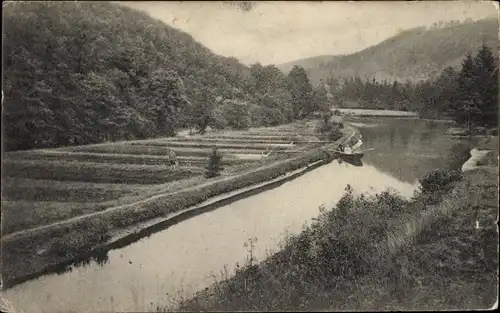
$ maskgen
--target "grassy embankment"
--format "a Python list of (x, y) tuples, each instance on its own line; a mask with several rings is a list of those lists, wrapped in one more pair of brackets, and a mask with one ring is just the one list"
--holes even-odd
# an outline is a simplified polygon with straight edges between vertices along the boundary
[[(355, 197), (349, 190), (333, 209), (327, 210), (309, 227), (300, 234), (286, 239), (281, 250), (259, 264), (254, 263), (250, 254), (246, 265), (237, 268), (235, 276), (219, 282), (199, 293), (192, 299), (183, 301), (178, 311), (230, 311), (317, 310), (321, 311), (344, 310), (396, 310), (487, 309), (493, 306), (497, 297), (498, 237), (496, 224), (498, 207), (498, 152), (485, 161), (489, 166), (463, 173), (448, 169), (428, 174), (421, 182), (421, 191), (409, 201), (389, 191), (370, 197)], [(479, 141), (476, 148), (497, 151), (497, 138)]]
[(337, 108), (338, 111), (345, 115), (349, 115), (362, 117), (363, 116), (368, 116), (373, 117), (373, 116), (396, 117), (403, 117), (407, 118), (412, 117), (418, 118), (418, 112), (404, 111), (393, 110), (375, 109), (366, 109), (344, 108)]
[[(3, 161), (2, 213), (3, 217), (2, 258), (2, 273), (5, 284), (35, 274), (43, 269), (65, 262), (91, 250), (99, 244), (108, 242), (111, 238), (125, 229), (151, 219), (179, 211), (203, 201), (212, 196), (272, 179), (325, 157), (325, 153), (319, 149), (320, 144), (311, 144), (304, 142), (314, 137), (314, 123), (296, 123), (292, 125), (241, 132), (227, 132), (205, 136), (193, 136), (188, 144), (201, 147), (179, 147), (183, 141), (176, 138), (128, 143), (114, 143), (49, 150), (27, 151), (20, 153), (7, 154)], [(186, 157), (193, 158), (208, 154), (211, 145), (197, 144), (207, 139), (213, 140), (221, 136), (232, 138), (231, 145), (240, 147), (221, 151), (229, 161), (224, 164), (225, 169), (220, 178), (206, 179), (201, 174), (204, 164), (200, 162), (196, 165), (180, 166), (174, 169), (162, 164), (145, 165), (139, 163), (141, 154), (150, 153), (143, 159), (152, 159), (169, 155), (170, 148), (176, 152), (193, 149)], [(259, 141), (274, 140), (285, 144), (296, 141), (289, 150), (279, 150), (269, 147), (276, 153), (261, 161), (238, 160), (238, 154), (262, 153), (263, 145), (241, 144), (239, 140), (248, 138)], [(173, 181), (169, 178), (173, 175), (185, 175)], [(58, 155), (51, 161), (47, 161), (47, 155)], [(176, 143), (174, 147), (169, 147), (168, 142)]]

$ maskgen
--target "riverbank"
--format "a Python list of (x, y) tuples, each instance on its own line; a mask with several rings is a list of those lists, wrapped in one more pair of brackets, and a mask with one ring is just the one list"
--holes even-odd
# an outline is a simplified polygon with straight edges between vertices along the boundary
[[(228, 277), (182, 303), (178, 311), (222, 311), (243, 310), (262, 311), (285, 310), (293, 311), (388, 310), (489, 309), (494, 305), (497, 293), (498, 237), (496, 224), (498, 205), (498, 167), (498, 163), (462, 173), (455, 171), (438, 171), (421, 181), (422, 191), (409, 201), (389, 191), (373, 197), (355, 197), (349, 189), (334, 208), (323, 213), (314, 224), (297, 236), (291, 237), (283, 243), (283, 249), (260, 264), (255, 264), (250, 256), (247, 264), (232, 277)], [(492, 139), (478, 143), (477, 149), (491, 148), (497, 143)]]
[[(3, 289), (47, 273), (61, 271), (73, 263), (93, 256), (98, 258), (108, 250), (124, 245), (166, 227), (170, 218), (178, 220), (193, 215), (193, 210), (187, 209), (193, 206), (201, 212), (208, 207), (213, 208), (233, 198), (237, 199), (266, 188), (272, 188), (272, 184), (280, 183), (293, 178), (319, 165), (322, 160), (331, 161), (331, 155), (325, 154), (324, 145), (299, 154), (299, 156), (241, 172), (234, 175), (213, 180), (203, 184), (166, 194), (161, 194), (135, 203), (124, 205), (54, 224), (2, 237), (2, 269)], [(239, 190), (241, 194), (234, 194), (216, 203), (209, 203), (205, 206), (195, 206), (208, 199)], [(254, 185), (254, 190), (243, 190)], [(344, 133), (344, 138), (351, 134)], [(266, 182), (270, 184), (257, 185)]]
[(338, 111), (342, 114), (347, 116), (370, 117), (397, 117), (414, 118), (418, 118), (418, 112), (405, 111), (389, 110), (367, 109), (340, 108), (336, 108), (331, 111)]
[(488, 129), (483, 127), (474, 127), (470, 129), (465, 128), (461, 127), (452, 127), (447, 130), (447, 135), (458, 137), (463, 137), (476, 136), (483, 137), (498, 136), (498, 128), (492, 128)]

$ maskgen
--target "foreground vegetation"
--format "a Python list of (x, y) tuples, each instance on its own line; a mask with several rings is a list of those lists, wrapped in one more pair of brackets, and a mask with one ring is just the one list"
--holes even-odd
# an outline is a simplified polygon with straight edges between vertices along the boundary
[(420, 310), (459, 309), (487, 309), (492, 307), (497, 296), (498, 240), (496, 226), (498, 203), (498, 173), (473, 171), (464, 175), (455, 169), (444, 169), (429, 174), (421, 180), (421, 189), (410, 201), (389, 190), (371, 197), (355, 196), (350, 188), (333, 209), (324, 211), (317, 220), (298, 235), (287, 238), (280, 251), (259, 264), (254, 263), (251, 252), (246, 264), (237, 267), (235, 276), (231, 277), (226, 273), (226, 279), (197, 294), (193, 299), (183, 301), (178, 311), (229, 311), (242, 310), (263, 311), (286, 310), (326, 311), (337, 310)]

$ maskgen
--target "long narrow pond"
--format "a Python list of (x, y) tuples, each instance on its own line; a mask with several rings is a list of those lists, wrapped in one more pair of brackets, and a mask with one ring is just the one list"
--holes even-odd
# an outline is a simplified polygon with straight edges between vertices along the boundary
[(426, 172), (450, 163), (461, 149), (456, 140), (443, 136), (448, 124), (408, 119), (382, 118), (358, 118), (353, 121), (363, 134), (364, 149), (376, 148), (366, 153), (363, 168), (334, 162), (316, 169), (296, 179), (271, 190), (237, 201), (211, 212), (196, 216), (123, 248), (109, 252), (104, 262), (91, 262), (84, 266), (74, 266), (71, 271), (61, 274), (47, 275), (1, 292), (5, 306), (14, 308), (14, 312), (53, 312), (144, 311), (153, 310), (156, 305), (166, 306), (173, 305), (182, 297), (187, 297), (213, 283), (214, 277), (218, 278), (225, 265), (231, 274), (237, 262), (242, 263), (249, 254), (244, 244), (251, 238), (256, 238), (254, 256), (260, 261), (277, 248), (286, 233), (299, 233), (305, 223), (318, 215), (320, 206), (331, 207), (342, 195), (347, 184), (351, 185), (356, 192), (374, 193), (391, 187), (406, 196), (411, 196), (417, 186), (416, 181)]

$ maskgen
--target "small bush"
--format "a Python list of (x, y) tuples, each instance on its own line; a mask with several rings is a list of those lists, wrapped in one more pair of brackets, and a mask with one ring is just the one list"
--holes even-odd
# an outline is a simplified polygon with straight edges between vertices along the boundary
[(208, 163), (206, 167), (206, 170), (205, 175), (207, 178), (211, 178), (219, 176), (221, 171), (223, 170), (222, 163), (222, 155), (218, 152), (217, 148), (214, 147), (212, 151), (210, 153), (208, 157)]
[(448, 190), (452, 185), (452, 183), (462, 178), (462, 174), (459, 170), (443, 169), (432, 171), (427, 174), (419, 181), (421, 186), (421, 191), (425, 193), (430, 192), (436, 192), (440, 191), (440, 192)]
[(343, 136), (342, 132), (340, 131), (342, 123), (337, 123), (330, 121), (329, 122), (322, 124), (318, 131), (320, 135), (320, 138), (329, 140), (330, 141), (335, 141), (339, 139)]
[(211, 113), (211, 117), (210, 126), (211, 126), (215, 129), (223, 129), (227, 127), (228, 126), (228, 122), (225, 116), (224, 117), (224, 112), (219, 108), (215, 108)]
[(489, 129), (486, 131), (486, 135), (491, 136), (498, 136), (498, 128), (491, 128), (493, 129)]

